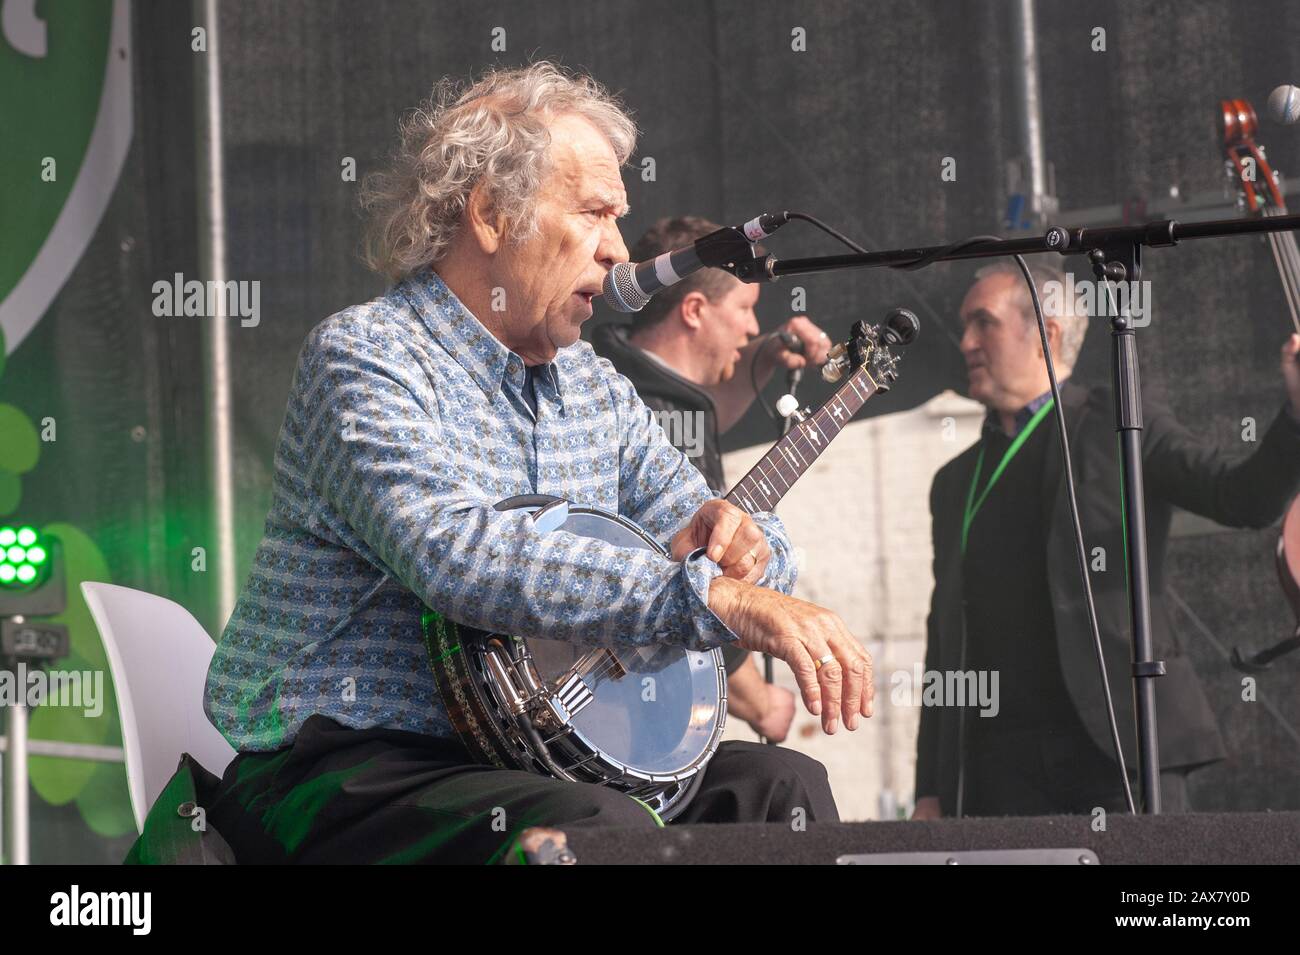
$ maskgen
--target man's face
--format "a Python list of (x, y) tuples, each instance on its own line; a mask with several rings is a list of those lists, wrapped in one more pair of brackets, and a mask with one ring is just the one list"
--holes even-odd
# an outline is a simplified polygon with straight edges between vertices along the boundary
[(538, 233), (519, 245), (507, 240), (500, 248), (493, 264), (493, 279), (505, 290), (504, 323), (513, 349), (530, 363), (551, 361), (558, 350), (579, 341), (581, 324), (592, 316), (592, 297), (600, 294), (606, 273), (616, 263), (629, 260), (616, 220), (627, 211), (626, 195), (613, 147), (594, 125), (577, 115), (567, 115), (556, 118), (550, 127), (552, 168), (537, 197)]
[(1019, 296), (1024, 284), (1018, 277), (1007, 274), (994, 274), (977, 281), (964, 298), (960, 311), (963, 330), (960, 347), (968, 369), (970, 397), (990, 407), (1005, 411), (1016, 410), (1025, 403), (1024, 395), (1034, 390), (1044, 368), (1042, 349), (1036, 328), (1024, 319)]
[(747, 284), (732, 278), (729, 290), (715, 301), (705, 301), (701, 306), (701, 322), (698, 340), (709, 360), (707, 365), (711, 373), (705, 384), (713, 385), (732, 379), (741, 356), (739, 350), (745, 346), (751, 338), (759, 334), (759, 326), (754, 309), (758, 300), (760, 290), (757, 284)]

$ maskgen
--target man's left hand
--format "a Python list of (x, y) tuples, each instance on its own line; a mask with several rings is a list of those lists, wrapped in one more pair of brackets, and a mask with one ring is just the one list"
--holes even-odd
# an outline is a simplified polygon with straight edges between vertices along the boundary
[(693, 550), (704, 546), (708, 558), (719, 564), (725, 576), (756, 584), (764, 575), (772, 552), (761, 529), (746, 512), (722, 499), (713, 499), (702, 505), (687, 525), (674, 535), (670, 543), (670, 550), (674, 560), (682, 560)]
[(803, 343), (803, 354), (789, 350), (782, 343), (779, 348), (774, 344), (763, 350), (761, 357), (767, 368), (760, 367), (758, 371), (765, 373), (778, 367), (793, 370), (809, 366), (818, 367), (826, 362), (833, 343), (827, 334), (805, 316), (796, 316), (783, 324), (777, 331), (793, 335)]
[(1297, 356), (1300, 352), (1300, 334), (1293, 333), (1283, 345), (1281, 351), (1281, 368), (1289, 401), (1289, 411), (1293, 419), (1300, 423), (1300, 367)]
[(791, 691), (777, 685), (762, 683), (766, 706), (762, 715), (754, 719), (749, 725), (757, 734), (775, 743), (783, 742), (788, 736), (796, 712), (795, 697)]

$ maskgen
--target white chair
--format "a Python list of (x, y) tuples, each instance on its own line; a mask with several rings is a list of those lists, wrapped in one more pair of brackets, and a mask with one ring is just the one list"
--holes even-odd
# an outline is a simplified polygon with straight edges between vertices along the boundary
[(142, 831), (147, 812), (176, 770), (182, 752), (188, 752), (206, 769), (220, 777), (236, 752), (208, 719), (202, 707), (206, 673), (216, 645), (187, 609), (169, 600), (151, 594), (112, 584), (81, 582), (81, 589), (101, 636), (109, 662), (119, 710), (130, 797), (138, 831)]

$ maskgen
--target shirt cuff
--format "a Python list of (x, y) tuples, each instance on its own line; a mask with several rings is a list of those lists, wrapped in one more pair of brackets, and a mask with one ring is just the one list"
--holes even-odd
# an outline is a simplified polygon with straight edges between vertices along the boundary
[(762, 531), (767, 539), (771, 554), (764, 576), (758, 581), (758, 585), (790, 595), (798, 576), (798, 570), (794, 552), (787, 532), (782, 521), (773, 512), (758, 512), (751, 515)]
[(705, 650), (736, 643), (739, 638), (708, 606), (708, 596), (711, 579), (723, 575), (719, 565), (705, 556), (705, 548), (698, 548), (687, 556), (683, 563), (681, 572), (685, 577), (689, 613), (696, 637), (687, 644), (690, 649)]

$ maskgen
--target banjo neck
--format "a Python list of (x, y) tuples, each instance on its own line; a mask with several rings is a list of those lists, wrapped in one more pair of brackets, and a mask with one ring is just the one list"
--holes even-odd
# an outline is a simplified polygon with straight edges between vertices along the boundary
[(813, 414), (802, 417), (754, 466), (725, 496), (725, 500), (751, 514), (760, 511), (771, 511), (793, 485), (809, 468), (867, 401), (883, 387), (870, 374), (868, 364), (863, 364), (852, 372), (827, 402)]

